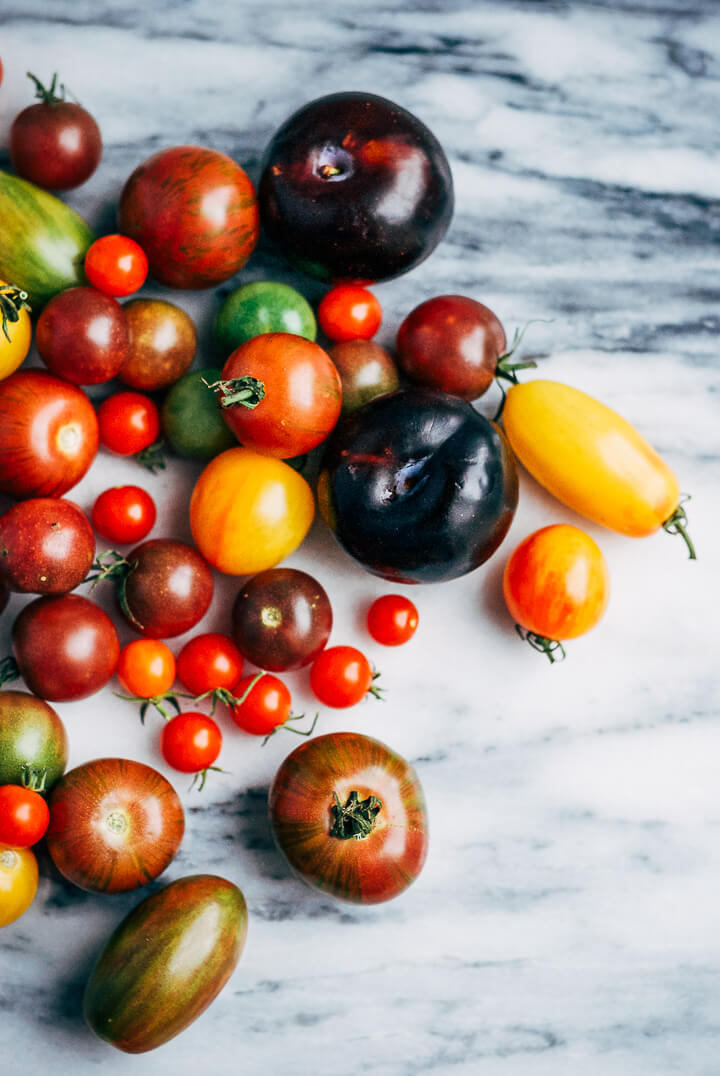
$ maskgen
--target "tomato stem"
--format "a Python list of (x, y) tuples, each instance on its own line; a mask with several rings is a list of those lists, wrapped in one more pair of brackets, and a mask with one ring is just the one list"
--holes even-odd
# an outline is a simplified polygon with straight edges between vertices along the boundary
[(518, 634), (536, 650), (546, 656), (551, 663), (555, 663), (565, 659), (566, 653), (562, 643), (526, 629), (519, 624), (515, 624), (515, 628)]
[(216, 392), (218, 396), (218, 402), (221, 408), (226, 409), (240, 404), (248, 409), (254, 409), (265, 398), (265, 388), (263, 382), (249, 375), (243, 377), (225, 380), (220, 380), (210, 384), (202, 378), (202, 382), (210, 389)]
[(8, 329), (8, 323), (18, 323), (21, 309), (31, 312), (31, 308), (27, 301), (28, 293), (12, 285), (2, 285), (0, 289), (0, 315), (2, 319), (1, 329), (8, 342), (12, 342)]
[(134, 460), (153, 474), (158, 470), (164, 470), (166, 466), (165, 458), (163, 452), (165, 442), (161, 439), (133, 455)]
[[(154, 707), (166, 721), (171, 720), (173, 716), (167, 710), (163, 704), (166, 701), (172, 705), (178, 715), (181, 711), (181, 707), (175, 694), (168, 692), (155, 696), (151, 697), (127, 695), (115, 692), (116, 697), (129, 701), (141, 703), (140, 710), (140, 715), (141, 723), (145, 724), (145, 717), (150, 706)], [(192, 697), (184, 695), (180, 697)]]
[(30, 72), (26, 72), (27, 76), (35, 83), (36, 90), (35, 97), (47, 104), (51, 104), (59, 103), (65, 100), (65, 88), (64, 84), (60, 84), (60, 95), (56, 93), (58, 82), (58, 76), (57, 72), (53, 73), (52, 80), (50, 86), (46, 89), (37, 77)]
[(118, 601), (123, 612), (130, 622), (141, 632), (145, 629), (132, 611), (127, 601), (126, 589), (128, 577), (137, 566), (138, 560), (129, 561), (115, 550), (108, 550), (98, 555), (92, 565), (90, 571), (94, 570), (95, 574), (89, 574), (83, 582), (92, 582), (92, 590), (100, 582), (107, 579), (112, 580), (116, 585)]
[(684, 495), (680, 500), (675, 511), (662, 525), (668, 534), (680, 534), (684, 541), (689, 551), (689, 559), (696, 560), (697, 557), (694, 545), (686, 529), (687, 517), (683, 504), (690, 499), (690, 495)]
[(8, 655), (0, 661), (0, 687), (7, 683), (15, 680), (20, 677), (20, 672), (19, 667), (14, 657)]
[(381, 673), (373, 667), (372, 670), (372, 680), (367, 692), (381, 701), (385, 701), (382, 694), (385, 689), (374, 682), (380, 677)]
[(200, 793), (205, 785), (208, 773), (212, 771), (229, 774), (229, 772), (217, 766), (212, 765), (196, 772), (193, 777), (189, 790), (191, 791), (197, 785), (197, 789)]
[(344, 840), (352, 838), (359, 840), (367, 838), (374, 828), (376, 817), (382, 806), (381, 800), (373, 794), (361, 801), (358, 792), (352, 790), (344, 806), (341, 802), (335, 791), (333, 791), (334, 803), (330, 808), (333, 818), (333, 824), (330, 830), (330, 835)]
[(301, 720), (305, 717), (305, 714), (294, 715), (290, 715), (283, 724), (279, 725), (266, 735), (263, 740), (261, 746), (265, 746), (269, 739), (280, 729), (288, 731), (302, 736), (309, 737), (314, 730), (319, 718), (319, 712), (316, 712), (315, 716), (309, 728), (303, 730), (293, 727), (290, 722)]
[(26, 763), (21, 766), (22, 782), (23, 787), (39, 793), (44, 793), (46, 789), (47, 770), (33, 767)]

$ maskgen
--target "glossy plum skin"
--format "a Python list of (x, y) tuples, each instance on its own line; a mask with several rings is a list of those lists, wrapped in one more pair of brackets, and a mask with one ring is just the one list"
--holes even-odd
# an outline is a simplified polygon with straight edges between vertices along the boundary
[(90, 287), (77, 287), (68, 289), (55, 295), (42, 311), (36, 327), (36, 344), (43, 362), (53, 374), (77, 385), (90, 385), (103, 383), (116, 376), (127, 357), (130, 339), (126, 315), (122, 306), (114, 299)]
[(135, 548), (126, 558), (132, 568), (120, 585), (120, 603), (122, 611), (133, 627), (145, 637), (162, 639), (180, 635), (195, 625), (207, 612), (213, 596), (213, 579), (210, 567), (201, 555), (191, 546), (181, 541), (172, 539), (152, 539)]
[(330, 635), (333, 621), (331, 605), (326, 592), (319, 582), (306, 572), (290, 568), (275, 568), (260, 573), (248, 580), (238, 593), (232, 611), (232, 636), (241, 653), (261, 669), (275, 672), (299, 668), (310, 663), (324, 647)]
[(259, 196), (261, 219), (265, 230), (291, 260), (310, 275), (331, 282), (370, 282), (390, 279), (410, 270), (428, 256), (446, 233), (453, 211), (453, 187), (449, 164), (437, 139), (417, 117), (385, 98), (359, 91), (331, 94), (308, 103), (291, 116), (275, 134), (263, 157)]
[(259, 232), (258, 208), (253, 185), (242, 168), (226, 155), (204, 147), (180, 146), (163, 150), (147, 159), (129, 177), (121, 194), (118, 214), (120, 231), (138, 242), (147, 255), (151, 274), (160, 283), (179, 289), (203, 289), (227, 280), (245, 264), (256, 244)]
[(514, 458), (501, 431), (462, 400), (442, 393), (413, 387), (377, 398), (342, 420), (328, 442), (318, 486), (319, 503), (323, 515), (343, 547), (369, 571), (391, 581), (402, 583), (438, 582), (463, 575), (485, 562), (500, 545), (512, 522), (518, 499), (518, 482)]
[(0, 517), (0, 580), (12, 590), (24, 593), (49, 594), (62, 594), (74, 589), (85, 579), (92, 563), (95, 551), (95, 539), (92, 527), (84, 513), (72, 502), (58, 498), (31, 498), (13, 506)]
[(24, 606), (13, 625), (13, 647), (21, 675), (32, 692), (49, 701), (75, 701), (96, 693), (111, 679), (117, 665), (120, 649), (117, 633), (111, 620), (99, 606), (81, 595), (68, 594), (61, 596), (42, 596)]
[(397, 335), (397, 362), (404, 374), (413, 381), (472, 401), (485, 393), (494, 380), (498, 361), (508, 349), (503, 325), (490, 309), (473, 299), (458, 295), (442, 295), (419, 304), (402, 322)]

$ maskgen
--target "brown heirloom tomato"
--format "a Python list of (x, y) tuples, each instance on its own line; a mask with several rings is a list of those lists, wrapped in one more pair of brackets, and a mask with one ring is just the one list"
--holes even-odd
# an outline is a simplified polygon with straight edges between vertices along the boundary
[(298, 747), (281, 765), (270, 790), (269, 809), (275, 840), (292, 869), (308, 884), (342, 899), (358, 903), (379, 903), (399, 895), (416, 879), (425, 861), (428, 843), (426, 806), (421, 786), (413, 767), (390, 748), (376, 740), (358, 733), (333, 733), (312, 739)]
[(96, 892), (117, 892), (133, 890), (155, 879), (175, 857), (184, 833), (184, 815), (181, 803), (171, 784), (153, 768), (131, 760), (116, 758), (103, 758), (86, 763), (68, 772), (54, 787), (49, 801), (50, 823), (47, 834), (48, 851), (60, 873), (79, 888)]
[(190, 146), (180, 146), (164, 150), (150, 157), (131, 174), (122, 191), (119, 208), (120, 231), (138, 242), (147, 255), (152, 276), (161, 283), (174, 288), (197, 289), (210, 287), (230, 278), (245, 264), (258, 239), (259, 217), (254, 188), (244, 170), (229, 157), (212, 149)]
[(41, 594), (61, 594), (69, 592), (84, 580), (93, 561), (95, 550), (95, 538), (91, 524), (84, 514), (73, 502), (57, 498), (31, 498), (13, 506), (0, 517), (0, 579), (13, 591)]
[(261, 669), (274, 672), (299, 668), (310, 663), (326, 645), (332, 629), (333, 617), (329, 598), (320, 583), (309, 574), (292, 568), (275, 568), (260, 573), (248, 580), (238, 593), (232, 611), (232, 634), (240, 652)]
[(99, 435), (96, 414), (88, 398), (81, 389), (42, 370), (21, 370), (0, 382), (0, 490), (17, 499), (41, 496), (60, 496), (79, 482), (90, 466), (97, 452)]
[(119, 379), (131, 388), (144, 392), (159, 390), (172, 384), (184, 375), (192, 364), (197, 345), (197, 336), (195, 326), (190, 316), (178, 306), (166, 301), (155, 299), (134, 299), (123, 306), (128, 322), (130, 337), (128, 355), (118, 374)]

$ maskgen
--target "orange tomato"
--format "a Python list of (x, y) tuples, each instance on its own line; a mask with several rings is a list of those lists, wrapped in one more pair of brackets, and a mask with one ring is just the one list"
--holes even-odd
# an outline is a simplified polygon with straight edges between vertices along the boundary
[(175, 680), (176, 666), (174, 655), (167, 645), (158, 639), (143, 638), (134, 640), (124, 646), (120, 653), (116, 674), (122, 685), (131, 695), (141, 698), (153, 698), (167, 693)]
[(311, 489), (303, 477), (281, 460), (244, 447), (236, 447), (221, 453), (206, 466), (197, 480), (190, 500), (190, 525), (195, 543), (206, 560), (219, 571), (232, 575), (251, 575), (276, 565), (296, 549), (306, 536), (314, 517), (314, 499)]
[(34, 900), (38, 884), (38, 870), (37, 861), (32, 851), (21, 848), (11, 848), (0, 844), (0, 927), (8, 926), (26, 912)]
[(565, 656), (559, 641), (577, 637), (587, 632), (597, 624), (606, 609), (609, 593), (609, 577), (603, 554), (592, 538), (579, 528), (565, 524), (555, 524), (537, 530), (524, 539), (511, 555), (505, 568), (503, 586), (506, 604), (518, 627), (532, 645), (543, 652), (553, 661)]

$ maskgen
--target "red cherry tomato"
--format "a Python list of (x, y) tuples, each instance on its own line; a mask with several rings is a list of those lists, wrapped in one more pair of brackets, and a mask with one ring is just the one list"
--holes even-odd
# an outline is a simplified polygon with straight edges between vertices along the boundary
[(142, 394), (134, 392), (119, 392), (109, 397), (100, 404), (97, 414), (101, 444), (114, 453), (125, 456), (140, 452), (155, 442), (158, 437), (160, 429), (160, 420), (158, 408), (150, 398)]
[(156, 506), (151, 496), (143, 488), (133, 485), (124, 485), (110, 488), (101, 493), (96, 500), (92, 510), (92, 523), (95, 531), (110, 542), (122, 544), (128, 544), (140, 541), (152, 530), (156, 520)]
[(192, 695), (196, 696), (221, 688), (231, 691), (241, 678), (243, 666), (243, 657), (234, 642), (226, 636), (219, 633), (204, 633), (193, 638), (184, 645), (177, 658), (177, 675), (180, 682)]
[(159, 640), (145, 638), (132, 641), (121, 650), (116, 672), (119, 680), (128, 693), (139, 698), (155, 698), (162, 695), (169, 690), (175, 680), (176, 670), (175, 658), (168, 646)]
[(371, 339), (379, 329), (382, 319), (382, 308), (374, 294), (360, 285), (342, 284), (331, 289), (321, 301), (318, 310), (318, 321), (321, 329), (329, 339), (338, 342), (356, 339)]
[(0, 789), (0, 843), (16, 848), (27, 848), (39, 841), (44, 835), (49, 823), (49, 809), (44, 799), (37, 791), (18, 785), (2, 785)]
[[(286, 685), (277, 677), (269, 673), (263, 673), (254, 684), (241, 705), (231, 707), (231, 715), (236, 725), (248, 733), (265, 736), (271, 733), (289, 719), (291, 711), (291, 695)], [(255, 675), (248, 675), (242, 679), (235, 689), (236, 696), (242, 697), (255, 679)]]
[(84, 264), (85, 273), (90, 284), (108, 296), (117, 297), (127, 296), (139, 290), (145, 282), (148, 271), (148, 260), (141, 246), (131, 238), (118, 234), (114, 234), (98, 238), (89, 248), (86, 254)]
[(403, 595), (389, 594), (377, 598), (370, 606), (367, 616), (368, 631), (375, 641), (387, 646), (396, 646), (406, 643), (413, 635), (417, 627), (419, 617), (417, 608), (411, 600)]
[(161, 748), (164, 759), (173, 768), (184, 773), (195, 773), (208, 769), (216, 760), (222, 747), (222, 733), (216, 722), (207, 715), (199, 712), (188, 711), (173, 717), (163, 728), (161, 739)]
[(310, 683), (312, 691), (321, 702), (331, 707), (342, 708), (354, 705), (364, 698), (369, 692), (377, 695), (378, 689), (373, 687), (373, 681), (376, 676), (367, 658), (356, 648), (349, 646), (335, 646), (325, 649), (314, 662), (310, 671)]

